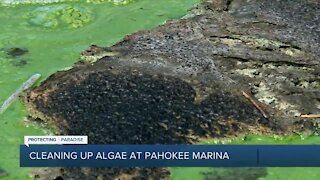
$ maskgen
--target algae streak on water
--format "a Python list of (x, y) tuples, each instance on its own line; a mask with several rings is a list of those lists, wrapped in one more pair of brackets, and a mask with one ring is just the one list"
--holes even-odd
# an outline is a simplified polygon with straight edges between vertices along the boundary
[[(4, 102), (17, 88), (33, 74), (38, 73), (42, 74), (42, 80), (58, 70), (66, 68), (79, 60), (80, 52), (87, 48), (91, 44), (97, 44), (103, 46), (108, 46), (118, 41), (126, 35), (144, 29), (149, 29), (161, 24), (170, 19), (176, 19), (184, 16), (187, 12), (198, 0), (162, 0), (157, 2), (146, 0), (133, 1), (125, 5), (119, 6), (107, 2), (98, 4), (81, 1), (59, 3), (40, 5), (42, 4), (31, 4), (15, 5), (14, 7), (6, 6), (0, 6), (0, 20), (1, 24), (0, 33), (0, 103)], [(4, 113), (0, 115), (0, 147), (0, 168), (8, 172), (9, 175), (3, 179), (28, 179), (27, 169), (19, 168), (19, 144), (22, 143), (24, 135), (33, 135), (46, 134), (41, 129), (34, 127), (27, 127), (23, 120), (28, 115), (21, 103), (17, 101), (10, 106)], [(23, 53), (9, 53), (14, 46), (23, 49), (28, 49)], [(122, 2), (118, 0), (118, 4)]]

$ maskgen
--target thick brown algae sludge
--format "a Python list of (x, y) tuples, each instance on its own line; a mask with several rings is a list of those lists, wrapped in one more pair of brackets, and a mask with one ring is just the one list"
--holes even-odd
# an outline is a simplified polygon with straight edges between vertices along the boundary
[[(320, 114), (320, 53), (319, 49), (320, 39), (320, 3), (316, 0), (301, 1), (295, 0), (271, 1), (254, 0), (249, 2), (242, 0), (225, 1), (207, 0), (193, 10), (189, 16), (177, 21), (172, 21), (152, 30), (138, 32), (128, 36), (114, 46), (106, 48), (92, 46), (82, 53), (82, 61), (76, 64), (72, 69), (55, 73), (39, 86), (27, 92), (24, 97), (32, 118), (44, 121), (59, 134), (78, 134), (89, 135), (89, 143), (146, 144), (162, 144), (195, 143), (201, 138), (235, 137), (247, 133), (270, 134), (319, 133), (319, 119), (315, 118), (311, 121), (302, 119), (300, 114)], [(65, 168), (53, 173), (39, 172), (38, 178), (58, 176), (67, 179), (79, 177), (89, 179), (128, 179), (169, 178), (170, 174), (166, 169), (160, 168), (151, 169), (141, 168), (117, 169)], [(252, 95), (252, 101), (243, 96), (243, 92)], [(256, 106), (264, 110), (259, 110)]]

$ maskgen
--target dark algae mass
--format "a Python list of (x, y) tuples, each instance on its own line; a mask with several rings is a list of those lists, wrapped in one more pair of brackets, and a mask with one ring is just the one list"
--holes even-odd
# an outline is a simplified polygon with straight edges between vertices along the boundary
[[(320, 65), (319, 40), (320, 4), (315, 0), (252, 1), (238, 0), (228, 1), (206, 0), (192, 10), (189, 15), (180, 20), (172, 21), (151, 30), (141, 31), (127, 36), (115, 45), (108, 47), (91, 46), (81, 54), (81, 61), (75, 64), (71, 69), (53, 74), (39, 86), (25, 93), (23, 99), (33, 119), (43, 121), (57, 134), (81, 134), (89, 136), (89, 143), (100, 144), (160, 144), (199, 143), (202, 139), (238, 137), (248, 133), (267, 135), (289, 135), (296, 134), (317, 136), (319, 132), (319, 118), (304, 119), (301, 115), (320, 113)], [(125, 169), (109, 168), (60, 168), (58, 169), (43, 169), (34, 173), (37, 179), (53, 179), (57, 177), (61, 179), (170, 179), (170, 171), (165, 168), (129, 168)], [(204, 179), (233, 179), (237, 177), (244, 179), (257, 179), (268, 176), (267, 169), (247, 169), (243, 168), (220, 171), (211, 169), (201, 174)]]
[[(195, 103), (196, 93), (192, 86), (178, 78), (166, 75), (145, 72), (147, 67), (136, 67), (142, 64), (121, 66), (118, 59), (109, 59), (98, 61), (97, 66), (82, 66), (86, 69), (91, 67), (84, 80), (78, 72), (84, 73), (83, 69), (73, 73), (72, 79), (66, 74), (57, 77), (52, 76), (49, 84), (44, 83), (42, 87), (51, 94), (43, 99), (36, 95), (38, 91), (42, 92), (42, 88), (31, 93), (30, 98), (36, 98), (35, 105), (44, 116), (48, 116), (57, 126), (58, 133), (65, 134), (84, 134), (89, 135), (89, 142), (98, 144), (109, 143), (128, 143), (139, 144), (144, 143), (151, 144), (155, 143), (168, 144), (191, 142), (192, 137), (201, 136), (216, 137), (241, 131), (246, 125), (254, 127), (266, 121), (255, 109), (242, 98), (217, 89), (200, 103)], [(58, 81), (65, 80), (60, 82), (55, 81), (57, 90), (51, 91), (51, 82), (55, 77)]]
[(211, 171), (205, 172), (203, 173), (204, 179), (205, 180), (232, 180), (236, 179), (241, 180), (252, 180), (257, 179), (261, 177), (265, 177), (267, 174), (267, 172), (265, 168), (233, 168), (227, 169), (224, 171), (220, 171), (212, 168)]
[(8, 174), (5, 170), (0, 168), (0, 178), (3, 177), (7, 176)]
[(6, 51), (9, 56), (14, 57), (21, 56), (27, 53), (28, 51), (28, 50), (24, 48), (13, 47), (6, 50)]

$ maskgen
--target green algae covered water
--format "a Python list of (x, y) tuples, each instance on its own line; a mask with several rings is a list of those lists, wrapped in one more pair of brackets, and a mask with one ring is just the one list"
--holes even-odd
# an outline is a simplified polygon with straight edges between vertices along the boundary
[[(177, 19), (185, 15), (190, 8), (200, 0), (163, 0), (159, 1), (143, 0), (113, 0), (89, 0), (90, 3), (81, 0), (50, 3), (54, 1), (49, 0), (44, 4), (32, 3), (26, 0), (0, 0), (0, 28), (0, 104), (8, 97), (26, 80), (35, 73), (40, 73), (43, 80), (56, 71), (69, 67), (79, 59), (80, 52), (92, 44), (107, 46), (114, 44), (126, 35), (140, 30), (153, 28), (169, 19)], [(28, 175), (29, 168), (19, 168), (19, 145), (23, 143), (23, 135), (35, 135), (48, 134), (42, 129), (35, 126), (29, 126), (24, 120), (28, 114), (21, 102), (15, 101), (0, 117), (0, 168), (6, 171), (9, 175), (0, 179), (8, 180), (15, 179), (31, 179)], [(211, 179), (232, 179), (231, 173), (225, 169), (201, 168), (172, 168), (172, 178), (185, 180), (192, 179), (204, 179), (212, 177)], [(320, 175), (319, 168), (295, 168), (293, 172), (292, 168), (267, 168), (267, 175), (261, 179), (318, 179)], [(298, 137), (270, 137), (248, 136), (244, 139), (226, 141), (208, 140), (202, 142), (211, 144), (222, 143), (235, 143), (239, 144), (258, 143), (320, 143), (319, 137), (311, 137), (304, 139)], [(217, 174), (217, 176), (207, 176), (211, 173)], [(34, 0), (32, 2), (44, 2), (39, 0)]]

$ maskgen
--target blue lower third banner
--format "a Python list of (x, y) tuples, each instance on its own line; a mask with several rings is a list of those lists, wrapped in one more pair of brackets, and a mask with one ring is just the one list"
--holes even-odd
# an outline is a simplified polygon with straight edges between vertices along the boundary
[(20, 145), (20, 166), (23, 167), (176, 167), (253, 167), (320, 167), (320, 145), (29, 145), (31, 146)]

